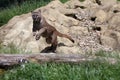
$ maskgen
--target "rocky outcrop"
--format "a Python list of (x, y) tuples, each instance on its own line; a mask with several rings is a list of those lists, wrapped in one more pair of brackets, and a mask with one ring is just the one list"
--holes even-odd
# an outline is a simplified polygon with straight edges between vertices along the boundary
[[(98, 4), (97, 0), (86, 0), (83, 2), (78, 1), (80, 0), (71, 0), (67, 2), (64, 4), (59, 1), (59, 0), (56, 0), (52, 1), (47, 5), (40, 8), (36, 9), (37, 10), (41, 9), (43, 15), (49, 24), (53, 26), (59, 31), (66, 34), (71, 35), (75, 42), (74, 44), (72, 43), (67, 39), (58, 37), (58, 46), (56, 52), (57, 53), (80, 53), (93, 52), (101, 50), (101, 49), (106, 51), (119, 50), (120, 50), (120, 29), (119, 24), (120, 24), (119, 20), (120, 12), (120, 3), (115, 0), (110, 0), (109, 2), (106, 0), (98, 0), (102, 3), (100, 4)], [(12, 43), (26, 51), (30, 51), (34, 53), (37, 52), (45, 51), (46, 47), (50, 46), (45, 42), (44, 38), (41, 37), (39, 41), (36, 41), (34, 37), (32, 35), (32, 27), (33, 23), (32, 22), (31, 13), (26, 13), (28, 14), (25, 14), (13, 17), (7, 24), (3, 25), (0, 29), (0, 40), (4, 46), (6, 46), (10, 43)], [(105, 5), (109, 3), (110, 1), (110, 5)]]

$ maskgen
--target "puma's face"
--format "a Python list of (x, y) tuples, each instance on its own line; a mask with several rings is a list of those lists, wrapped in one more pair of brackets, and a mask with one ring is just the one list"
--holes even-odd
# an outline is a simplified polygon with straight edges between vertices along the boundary
[(41, 21), (41, 12), (37, 11), (39, 12), (30, 12), (32, 13), (32, 17), (33, 21), (37, 22)]

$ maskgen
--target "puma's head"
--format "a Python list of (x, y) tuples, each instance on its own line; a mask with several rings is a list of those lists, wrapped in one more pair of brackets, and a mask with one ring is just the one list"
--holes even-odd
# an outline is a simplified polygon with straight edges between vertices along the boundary
[(33, 21), (37, 22), (40, 21), (41, 21), (42, 15), (41, 14), (41, 10), (37, 11), (31, 11)]

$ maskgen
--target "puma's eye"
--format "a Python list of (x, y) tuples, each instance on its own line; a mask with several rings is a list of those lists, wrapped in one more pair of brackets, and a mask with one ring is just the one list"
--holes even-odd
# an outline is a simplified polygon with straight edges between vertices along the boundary
[(33, 15), (32, 17), (34, 18), (38, 18), (38, 15)]
[(35, 18), (35, 15), (32, 15), (33, 18)]
[(36, 15), (36, 18), (38, 18), (38, 15)]

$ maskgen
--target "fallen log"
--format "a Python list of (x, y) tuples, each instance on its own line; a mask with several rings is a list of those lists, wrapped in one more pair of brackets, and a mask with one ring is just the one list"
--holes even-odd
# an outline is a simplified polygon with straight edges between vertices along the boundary
[(6, 67), (7, 65), (7, 67), (23, 63), (28, 62), (35, 62), (39, 63), (48, 62), (70, 62), (77, 63), (83, 61), (88, 61), (92, 59), (90, 58), (89, 58), (86, 56), (78, 54), (57, 54), (51, 53), (53, 54), (49, 53), (51, 54), (42, 53), (38, 53), (40, 54), (0, 54), (0, 67)]
[[(95, 56), (90, 56), (78, 54), (62, 54), (48, 53), (50, 54), (44, 53), (40, 53), (38, 54), (0, 54), (0, 68), (4, 68), (9, 67), (16, 65), (18, 65), (29, 62), (35, 62), (39, 63), (50, 62), (62, 62), (66, 63), (64, 62), (71, 63), (78, 63), (86, 61), (91, 61), (97, 59), (95, 58), (99, 58)], [(117, 61), (114, 59), (109, 58), (109, 59), (108, 58), (106, 59), (110, 62), (114, 61), (115, 62)], [(105, 59), (106, 58), (101, 58), (101, 60)]]

